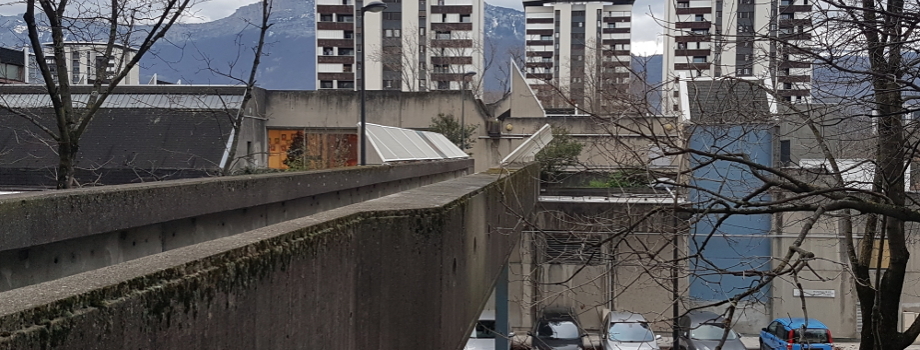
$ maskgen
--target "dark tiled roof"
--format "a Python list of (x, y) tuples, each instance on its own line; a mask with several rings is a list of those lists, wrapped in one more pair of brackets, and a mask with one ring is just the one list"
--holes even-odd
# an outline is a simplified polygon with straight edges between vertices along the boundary
[(763, 82), (732, 79), (720, 79), (708, 81), (688, 81), (687, 86), (691, 119), (694, 123), (727, 123), (731, 124), (742, 123), (754, 123), (770, 121), (771, 117), (766, 91), (759, 86)]
[[(83, 183), (97, 181), (103, 184), (110, 184), (146, 181), (157, 178), (178, 178), (202, 175), (217, 168), (230, 132), (230, 123), (228, 113), (221, 111), (203, 111), (160, 109), (139, 109), (122, 108), (100, 110), (89, 126), (80, 143), (78, 167), (85, 169), (96, 169), (79, 171), (78, 180)], [(54, 185), (53, 174), (57, 163), (56, 144), (28, 121), (7, 111), (1, 111), (0, 116), (0, 187)], [(53, 112), (49, 109), (24, 110), (46, 121), (46, 125), (53, 125)]]

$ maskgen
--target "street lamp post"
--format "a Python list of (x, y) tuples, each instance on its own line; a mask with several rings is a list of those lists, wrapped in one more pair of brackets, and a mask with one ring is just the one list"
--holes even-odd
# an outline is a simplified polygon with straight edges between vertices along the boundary
[(468, 79), (477, 74), (475, 71), (468, 71), (462, 75), (461, 97), (462, 99), (461, 104), (461, 108), (460, 133), (461, 139), (460, 146), (461, 150), (465, 152), (466, 141), (465, 128), (465, 94)]
[(360, 91), (360, 137), (361, 141), (360, 150), (360, 166), (366, 165), (366, 135), (366, 84), (365, 39), (366, 27), (365, 14), (369, 12), (376, 13), (380, 12), (387, 8), (386, 4), (380, 1), (371, 1), (362, 7), (360, 11), (362, 28), (361, 29), (361, 39), (359, 48), (361, 52), (361, 57), (360, 68), (361, 72)]

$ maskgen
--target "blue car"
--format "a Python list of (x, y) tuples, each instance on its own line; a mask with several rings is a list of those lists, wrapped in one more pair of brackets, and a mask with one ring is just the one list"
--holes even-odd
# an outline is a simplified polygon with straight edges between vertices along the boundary
[(833, 350), (833, 342), (830, 330), (821, 322), (815, 319), (808, 319), (806, 324), (806, 318), (780, 318), (773, 321), (768, 327), (761, 330), (760, 337), (760, 350)]

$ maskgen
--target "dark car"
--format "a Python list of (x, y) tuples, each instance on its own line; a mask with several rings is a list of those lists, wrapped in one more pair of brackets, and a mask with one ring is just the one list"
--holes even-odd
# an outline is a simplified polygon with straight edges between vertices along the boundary
[(725, 321), (722, 316), (712, 312), (706, 311), (693, 311), (688, 313), (679, 319), (680, 333), (680, 346), (682, 350), (714, 350), (725, 335), (725, 341), (722, 347), (723, 350), (746, 350), (745, 346), (741, 341), (741, 337), (729, 327), (727, 337), (725, 334)]
[(815, 319), (795, 318), (780, 318), (773, 321), (767, 328), (763, 328), (760, 335), (760, 350), (833, 350), (834, 348), (831, 333), (827, 326)]
[(582, 329), (573, 313), (569, 310), (561, 309), (547, 309), (536, 323), (532, 333), (530, 331), (532, 348), (542, 350), (582, 350), (582, 338), (588, 335)]

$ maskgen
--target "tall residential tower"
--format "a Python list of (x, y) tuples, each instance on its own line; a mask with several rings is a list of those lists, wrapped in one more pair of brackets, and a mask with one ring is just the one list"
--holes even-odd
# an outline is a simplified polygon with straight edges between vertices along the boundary
[(626, 93), (629, 85), (631, 57), (630, 53), (632, 0), (600, 1), (533, 0), (524, 2), (526, 21), (526, 56), (525, 69), (528, 82), (546, 108), (564, 108), (576, 105), (580, 108), (591, 110), (606, 103), (613, 95)]
[[(386, 0), (387, 9), (380, 13), (368, 13), (366, 21), (367, 73), (366, 89), (410, 91), (479, 89), (478, 81), (483, 74), (483, 14), (484, 4), (482, 0)], [(358, 87), (357, 64), (360, 57), (361, 9), (362, 1), (346, 0), (316, 0), (317, 71), (317, 89), (354, 89)], [(477, 75), (472, 78), (463, 75), (474, 71)]]
[(792, 102), (810, 102), (812, 65), (800, 49), (807, 49), (810, 38), (812, 5), (806, 0), (667, 0), (667, 7), (663, 62), (663, 77), (666, 81), (662, 109), (666, 112), (676, 112), (679, 108), (676, 97), (679, 93), (675, 78), (682, 77), (754, 77), (771, 81), (780, 98)]

